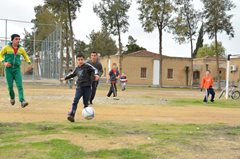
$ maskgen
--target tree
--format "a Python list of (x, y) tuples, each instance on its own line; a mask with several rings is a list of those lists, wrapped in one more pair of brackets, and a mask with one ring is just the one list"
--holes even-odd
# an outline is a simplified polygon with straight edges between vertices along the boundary
[(76, 40), (75, 43), (75, 51), (74, 49), (75, 53), (76, 54), (81, 53), (85, 55), (85, 57), (88, 53), (89, 47), (89, 45), (85, 43), (85, 42), (80, 40)]
[(127, 13), (129, 9), (131, 4), (130, 4), (129, 0), (114, 0), (116, 1), (108, 0), (101, 0), (101, 2), (93, 7), (94, 12), (98, 15), (102, 22), (103, 31), (104, 30), (105, 30), (113, 35), (117, 35), (118, 37), (119, 53), (120, 59), (119, 57), (119, 62), (120, 74), (122, 70), (122, 50), (121, 33), (124, 33), (128, 31), (128, 26), (129, 26)]
[(39, 6), (34, 7), (35, 15), (35, 19), (32, 19), (33, 24), (34, 22), (34, 27), (32, 33), (29, 33), (29, 34), (25, 32), (28, 39), (28, 41), (26, 38), (25, 42), (28, 42), (30, 36), (30, 41), (33, 41), (34, 39), (34, 33), (35, 31), (36, 49), (37, 52), (41, 50), (41, 44), (42, 40), (46, 39), (50, 33), (54, 31), (56, 29), (57, 23), (57, 19), (51, 11), (45, 6), (37, 5)]
[[(215, 52), (216, 54), (215, 47), (215, 42), (214, 42), (210, 45), (206, 44), (202, 47), (198, 49), (197, 56), (198, 57), (212, 56), (216, 55)], [(224, 56), (225, 54), (225, 49), (220, 41), (219, 43), (218, 41), (218, 47), (217, 45), (218, 50), (218, 52), (217, 50), (219, 56)]]
[[(45, 6), (46, 6), (51, 9), (51, 10), (58, 19), (59, 23), (62, 24), (62, 27), (64, 31), (64, 35), (66, 51), (66, 68), (68, 72), (69, 70), (69, 62), (72, 61), (73, 68), (75, 66), (74, 49), (74, 38), (72, 25), (72, 21), (76, 19), (76, 11), (80, 9), (82, 0), (60, 0), (62, 1), (56, 0), (45, 0)], [(70, 51), (69, 46), (71, 49), (71, 51), (72, 57), (70, 61)]]
[(197, 41), (195, 51), (194, 49), (193, 57), (194, 59), (197, 55), (198, 51), (202, 46), (203, 48), (203, 44), (204, 38), (203, 40), (204, 33), (203, 24), (202, 24), (200, 29)]
[(135, 52), (141, 50), (146, 50), (146, 48), (141, 47), (137, 44), (135, 43), (138, 41), (131, 36), (129, 36), (128, 39), (128, 44), (126, 46), (127, 49), (124, 53), (128, 54), (129, 53)]
[[(176, 5), (176, 9), (177, 17), (173, 19), (173, 32), (175, 36), (175, 39), (180, 43), (178, 44), (186, 43), (190, 42), (191, 57), (192, 61), (191, 64), (191, 68), (193, 68), (193, 58), (194, 54), (193, 47), (193, 41), (196, 34), (198, 28), (198, 24), (200, 17), (200, 13), (196, 11), (192, 3), (192, 0), (175, 0)], [(192, 87), (193, 77), (193, 69), (190, 70), (191, 85)]]
[(116, 42), (111, 38), (110, 33), (106, 32), (108, 31), (103, 31), (95, 32), (93, 30), (89, 36), (89, 41), (90, 39), (89, 46), (89, 53), (93, 52), (93, 51), (97, 52), (101, 54), (101, 56), (108, 56), (113, 55), (117, 53), (117, 49)]
[(33, 46), (34, 40), (33, 33), (28, 32), (25, 28), (24, 31), (23, 45), (26, 51), (29, 55), (33, 55), (34, 51), (33, 47), (35, 46)]
[(138, 0), (137, 3), (141, 6), (138, 8), (140, 12), (139, 18), (142, 24), (142, 26), (146, 32), (153, 32), (156, 27), (159, 33), (159, 48), (160, 60), (159, 58), (160, 64), (160, 71), (159, 86), (162, 87), (162, 46), (163, 38), (162, 40), (163, 35), (163, 31), (170, 27), (171, 25), (171, 18), (174, 8), (172, 4), (171, 0)]
[(205, 31), (209, 34), (209, 38), (212, 39), (214, 38), (215, 42), (216, 66), (217, 64), (217, 73), (218, 89), (222, 88), (221, 87), (220, 82), (219, 63), (219, 53), (217, 52), (218, 50), (218, 33), (222, 33), (223, 31), (227, 32), (225, 33), (231, 37), (234, 37), (234, 30), (231, 21), (233, 15), (227, 14), (227, 12), (232, 10), (235, 6), (231, 0), (202, 0), (204, 5), (204, 16), (206, 21), (205, 24)]
[(197, 31), (198, 27), (198, 23), (200, 19), (200, 13), (195, 10), (191, 0), (175, 0), (176, 4), (177, 17), (173, 19), (173, 32), (176, 36), (175, 39), (181, 44), (186, 42), (190, 42), (191, 48), (191, 57), (193, 57), (193, 41)]

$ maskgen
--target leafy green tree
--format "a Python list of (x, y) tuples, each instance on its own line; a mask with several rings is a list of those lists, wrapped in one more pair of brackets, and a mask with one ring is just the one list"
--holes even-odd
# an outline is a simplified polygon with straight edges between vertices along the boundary
[(98, 15), (102, 22), (103, 31), (104, 30), (105, 30), (113, 35), (117, 35), (118, 37), (118, 46), (120, 58), (119, 59), (120, 67), (119, 65), (120, 71), (121, 73), (122, 69), (122, 49), (121, 34), (127, 32), (128, 30), (129, 23), (128, 22), (129, 17), (128, 17), (127, 13), (129, 9), (131, 4), (129, 0), (101, 0), (101, 2), (97, 5), (95, 5), (93, 9), (96, 14)]
[(173, 32), (175, 36), (176, 34), (175, 39), (181, 44), (186, 42), (190, 42), (191, 48), (191, 57), (193, 57), (193, 42), (194, 38), (196, 35), (200, 18), (200, 13), (196, 11), (192, 3), (193, 0), (175, 0), (176, 4), (177, 17), (173, 19)]
[[(66, 61), (67, 71), (69, 71), (69, 63), (71, 59), (73, 66), (75, 66), (74, 49), (74, 38), (72, 25), (72, 21), (76, 19), (76, 11), (80, 11), (79, 10), (81, 6), (81, 0), (60, 0), (62, 1), (56, 0), (45, 0), (45, 6), (46, 6), (51, 9), (51, 10), (58, 19), (59, 23), (62, 24), (62, 27), (64, 31), (64, 35), (66, 51)], [(70, 51), (69, 47), (71, 48), (72, 58), (70, 58)]]
[(22, 41), (23, 41), (23, 45), (26, 51), (29, 55), (33, 55), (34, 51), (33, 46), (34, 48), (34, 38), (33, 33), (28, 32), (25, 28), (24, 31), (24, 37)]
[(233, 16), (234, 15), (228, 14), (226, 13), (230, 11), (235, 7), (234, 3), (230, 0), (202, 0), (202, 1), (204, 5), (204, 17), (206, 22), (205, 23), (205, 32), (209, 34), (209, 38), (212, 39), (214, 39), (215, 43), (215, 49), (216, 59), (217, 71), (218, 89), (222, 88), (221, 87), (220, 82), (219, 63), (218, 43), (218, 33), (227, 32), (225, 33), (231, 37), (234, 37), (234, 31), (231, 20)]
[[(204, 47), (199, 48), (197, 53), (197, 57), (213, 56), (217, 55), (214, 53), (216, 53), (215, 48), (215, 42), (214, 42), (210, 45), (206, 44), (202, 46)], [(225, 54), (225, 49), (220, 41), (219, 43), (218, 41), (218, 47), (217, 45), (218, 50), (218, 52), (217, 50), (219, 56), (224, 56)]]
[(89, 45), (85, 43), (85, 42), (80, 40), (76, 40), (75, 43), (75, 50), (74, 48), (75, 54), (81, 53), (85, 55), (86, 57), (88, 55)]
[(126, 46), (127, 49), (124, 53), (126, 54), (134, 52), (141, 50), (145, 50), (147, 49), (140, 46), (136, 43), (138, 41), (131, 36), (129, 36), (128, 39), (128, 44)]
[(103, 31), (95, 32), (93, 30), (89, 36), (89, 41), (90, 39), (89, 46), (89, 53), (93, 52), (93, 51), (97, 52), (101, 54), (101, 56), (108, 56), (113, 55), (117, 53), (117, 49), (116, 42), (111, 38), (110, 33), (106, 32), (108, 31)]
[(199, 32), (198, 39), (197, 40), (196, 47), (193, 54), (193, 58), (195, 58), (197, 55), (197, 51), (198, 53), (199, 48), (203, 47), (203, 43), (204, 39), (203, 40), (204, 33), (203, 24), (202, 24), (200, 29)]
[(140, 13), (139, 18), (142, 24), (142, 26), (146, 32), (153, 32), (155, 28), (158, 30), (159, 36), (159, 41), (160, 67), (160, 75), (159, 86), (162, 87), (162, 55), (163, 31), (168, 29), (171, 25), (171, 19), (174, 9), (174, 7), (171, 0), (139, 0), (136, 2), (140, 5), (138, 9), (139, 9)]
[[(54, 31), (56, 29), (57, 23), (57, 19), (51, 11), (45, 6), (44, 6), (39, 5), (34, 8), (35, 14), (35, 19), (32, 20), (33, 24), (34, 22), (34, 27), (32, 32), (30, 33), (25, 32), (25, 41), (23, 42), (29, 42), (29, 40), (32, 41), (34, 40), (34, 33), (35, 31), (36, 49), (37, 52), (41, 50), (41, 44), (42, 40), (46, 39), (50, 33)], [(33, 48), (33, 43), (32, 46)]]

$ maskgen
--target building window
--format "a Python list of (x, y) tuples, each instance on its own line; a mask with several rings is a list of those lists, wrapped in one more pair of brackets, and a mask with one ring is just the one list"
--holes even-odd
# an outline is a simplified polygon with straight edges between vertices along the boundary
[(141, 71), (140, 77), (143, 78), (147, 78), (147, 68), (143, 67), (142, 66)]
[(173, 79), (173, 69), (168, 69), (167, 74), (168, 79)]
[(209, 69), (209, 65), (207, 63), (206, 65), (206, 71), (210, 70)]

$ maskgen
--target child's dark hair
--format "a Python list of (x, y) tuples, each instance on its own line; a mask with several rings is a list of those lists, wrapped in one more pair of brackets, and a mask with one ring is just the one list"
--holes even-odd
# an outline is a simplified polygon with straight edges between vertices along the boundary
[(13, 41), (15, 37), (20, 37), (20, 35), (16, 34), (12, 34), (11, 37), (11, 41)]
[(117, 66), (117, 64), (115, 63), (113, 63), (112, 66)]
[(90, 54), (96, 54), (97, 56), (97, 52), (94, 51)]
[(76, 59), (78, 58), (82, 58), (80, 57), (85, 58), (85, 56), (81, 53), (80, 53), (76, 55)]

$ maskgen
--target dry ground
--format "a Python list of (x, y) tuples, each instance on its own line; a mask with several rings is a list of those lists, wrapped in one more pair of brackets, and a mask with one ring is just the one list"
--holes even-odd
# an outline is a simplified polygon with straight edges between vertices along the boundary
[[(107, 86), (105, 85), (99, 87), (96, 98), (94, 102), (94, 107), (96, 110), (96, 120), (99, 121), (103, 120), (124, 121), (139, 121), (143, 120), (148, 121), (154, 121), (176, 123), (215, 123), (240, 124), (240, 109), (232, 108), (228, 108), (210, 107), (201, 103), (190, 106), (180, 106), (172, 104), (169, 107), (169, 103), (173, 99), (177, 99), (181, 98), (186, 99), (193, 99), (201, 102), (203, 94), (198, 90), (176, 89), (162, 89), (143, 87), (145, 88), (131, 88), (125, 92), (119, 91), (120, 100), (116, 101), (106, 98)], [(52, 83), (25, 83), (25, 95), (30, 104), (30, 106), (25, 109), (21, 109), (18, 101), (15, 106), (10, 106), (8, 99), (6, 86), (1, 82), (0, 103), (0, 114), (2, 122), (13, 122), (17, 121), (26, 122), (48, 121), (53, 122), (66, 122), (66, 116), (74, 96), (74, 89), (69, 89), (65, 86), (60, 85), (56, 82)], [(80, 101), (77, 116), (77, 120), (81, 120), (81, 115), (82, 101)], [(220, 101), (218, 105), (222, 105)]]
[[(67, 128), (61, 129), (57, 132), (43, 135), (38, 133), (20, 137), (13, 141), (1, 143), (0, 137), (0, 147), (5, 146), (19, 144), (41, 142), (57, 139), (70, 141), (71, 144), (77, 145), (83, 148), (85, 152), (89, 152), (105, 150), (115, 150), (125, 148), (137, 149), (142, 146), (147, 145), (153, 145), (144, 149), (144, 151), (153, 153), (155, 158), (200, 158), (221, 159), (230, 158), (240, 158), (240, 131), (239, 127), (240, 121), (240, 108), (221, 108), (221, 101), (216, 101), (215, 106), (205, 105), (200, 102), (190, 105), (179, 105), (171, 102), (177, 99), (182, 99), (194, 101), (201, 101), (203, 94), (199, 90), (177, 89), (165, 89), (142, 87), (131, 87), (125, 92), (119, 91), (120, 100), (116, 101), (111, 99), (106, 99), (107, 85), (101, 85), (98, 90), (96, 99), (94, 102), (94, 107), (96, 111), (96, 118), (92, 121), (83, 121), (81, 114), (82, 102), (80, 102), (76, 118), (77, 123), (73, 124), (74, 129), (78, 129), (82, 132), (69, 131), (64, 129), (69, 129), (67, 125), (71, 125), (66, 119), (68, 111), (74, 96), (74, 89), (68, 89), (66, 85), (59, 84), (58, 81), (43, 81), (33, 82), (29, 81), (24, 83), (25, 95), (30, 104), (27, 108), (21, 109), (18, 101), (15, 106), (10, 106), (7, 94), (7, 89), (3, 81), (0, 81), (0, 127), (2, 123), (31, 123), (38, 124), (47, 123), (62, 124)], [(98, 134), (89, 134), (88, 131), (92, 132), (91, 128), (91, 124), (98, 129), (110, 126), (113, 130), (122, 125), (119, 131), (124, 131), (123, 135), (108, 135), (104, 136), (104, 130), (101, 138)], [(7, 154), (1, 154), (6, 158), (25, 158), (26, 154), (17, 148), (15, 157)], [(190, 137), (188, 142), (187, 136), (199, 130), (205, 130), (198, 135)], [(205, 129), (205, 125), (213, 125), (223, 123), (209, 130)], [(228, 126), (235, 129), (228, 133)], [(85, 133), (83, 130), (84, 125), (88, 126)], [(143, 133), (148, 126), (150, 132)], [(88, 156), (84, 158), (105, 158), (103, 157), (90, 157)], [(228, 137), (229, 133), (233, 133), (234, 137)], [(98, 124), (103, 124), (104, 126), (98, 128)], [(178, 125), (184, 125), (183, 128), (178, 128)], [(21, 133), (27, 134), (27, 130)], [(150, 135), (151, 129), (154, 135)], [(124, 124), (128, 130), (125, 131)], [(119, 158), (117, 156), (108, 158)], [(122, 157), (126, 159), (132, 157)], [(76, 126), (83, 125), (81, 128)], [(154, 133), (156, 130), (161, 132)], [(189, 126), (188, 124), (194, 124)]]

